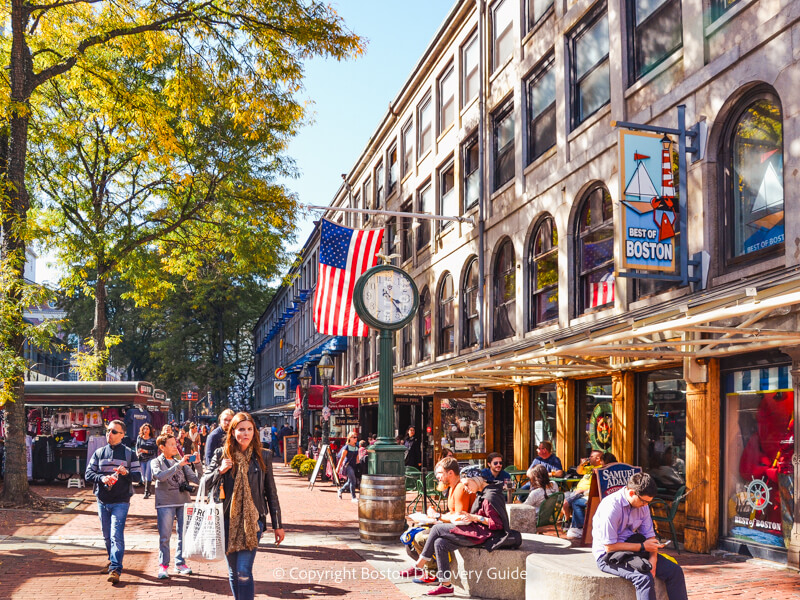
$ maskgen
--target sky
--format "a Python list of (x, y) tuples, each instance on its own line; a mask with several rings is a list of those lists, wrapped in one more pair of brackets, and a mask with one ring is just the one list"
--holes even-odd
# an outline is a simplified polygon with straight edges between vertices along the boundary
[[(295, 160), (300, 177), (282, 182), (293, 192), (297, 193), (302, 204), (328, 205), (342, 183), (341, 174), (349, 172), (383, 117), (454, 4), (456, 0), (405, 0), (401, 3), (378, 0), (341, 0), (329, 2), (351, 30), (366, 40), (366, 51), (357, 58), (341, 62), (335, 60), (313, 59), (306, 63), (305, 88), (301, 94), (302, 99), (310, 102), (309, 115), (313, 122), (304, 126), (289, 146), (287, 154)], [(54, 259), (45, 254), (36, 261), (36, 281), (56, 284), (59, 273), (46, 264)], [(299, 251), (313, 229), (313, 217), (301, 220), (295, 242), (287, 244), (290, 251)]]

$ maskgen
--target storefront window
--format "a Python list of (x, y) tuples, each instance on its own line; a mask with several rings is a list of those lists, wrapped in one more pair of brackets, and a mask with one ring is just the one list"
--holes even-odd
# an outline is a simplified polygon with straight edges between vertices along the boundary
[(579, 422), (581, 429), (578, 438), (578, 446), (579, 458), (587, 458), (592, 450), (611, 452), (613, 427), (612, 416), (612, 382), (610, 377), (579, 381)]
[(788, 365), (773, 367), (731, 371), (724, 376), (725, 410), (724, 451), (725, 476), (722, 514), (728, 516), (723, 525), (727, 536), (755, 544), (781, 549), (788, 547), (793, 524), (792, 511), (783, 508), (793, 506), (793, 409), (794, 401)]
[(473, 398), (463, 399), (444, 398), (441, 400), (442, 448), (450, 448), (456, 455), (482, 453), (486, 452), (485, 432), (486, 398)]
[(681, 486), (685, 485), (686, 411), (686, 385), (680, 368), (646, 373), (641, 374), (638, 412), (639, 449), (637, 463), (656, 480), (661, 495), (673, 496)]
[(556, 415), (557, 393), (555, 383), (542, 386), (531, 388), (531, 417), (532, 421), (531, 432), (531, 442), (530, 457), (537, 457), (536, 450), (540, 442), (547, 440), (552, 442), (554, 449), (556, 445)]

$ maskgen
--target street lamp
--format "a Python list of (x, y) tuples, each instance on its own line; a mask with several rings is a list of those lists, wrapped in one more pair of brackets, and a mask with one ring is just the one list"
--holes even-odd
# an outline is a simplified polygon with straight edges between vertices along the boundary
[(323, 352), (318, 365), (318, 372), (323, 385), (323, 406), (322, 417), (323, 421), (322, 434), (322, 445), (329, 445), (330, 426), (329, 391), (328, 387), (333, 377), (334, 364), (329, 352), (326, 350)]
[(308, 444), (310, 421), (308, 407), (308, 395), (312, 377), (309, 371), (307, 362), (303, 366), (299, 379), (302, 393), (301, 436), (301, 448), (304, 452), (308, 449)]

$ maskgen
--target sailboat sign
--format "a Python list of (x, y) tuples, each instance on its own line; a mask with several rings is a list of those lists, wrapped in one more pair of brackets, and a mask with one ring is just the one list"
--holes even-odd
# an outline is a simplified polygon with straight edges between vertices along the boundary
[(672, 144), (668, 137), (650, 133), (626, 130), (620, 130), (620, 167), (622, 236), (621, 268), (676, 273), (678, 250), (675, 237), (678, 229), (679, 204), (675, 189), (672, 165)]

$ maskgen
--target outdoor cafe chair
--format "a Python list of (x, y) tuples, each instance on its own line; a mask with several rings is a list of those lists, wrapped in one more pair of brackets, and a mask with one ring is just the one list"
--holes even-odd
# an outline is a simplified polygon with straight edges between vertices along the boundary
[[(670, 529), (673, 547), (680, 555), (680, 549), (678, 545), (676, 530), (674, 524), (674, 520), (680, 504), (684, 500), (686, 493), (686, 486), (681, 486), (676, 492), (672, 501), (656, 497), (650, 503), (652, 518), (654, 522), (668, 523)], [(657, 508), (664, 510), (665, 515), (656, 515), (652, 509)]]
[(540, 506), (536, 525), (537, 533), (540, 527), (544, 527), (549, 525), (553, 525), (557, 536), (560, 538), (559, 529), (557, 520), (563, 504), (564, 498), (563, 492), (559, 492), (549, 495)]

